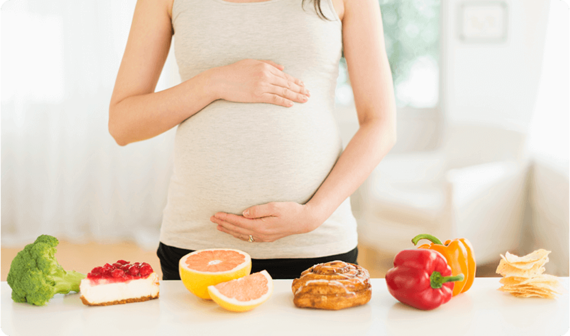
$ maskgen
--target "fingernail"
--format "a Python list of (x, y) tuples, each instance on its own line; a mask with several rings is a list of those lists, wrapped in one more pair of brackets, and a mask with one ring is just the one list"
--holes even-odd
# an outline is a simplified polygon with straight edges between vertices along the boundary
[(245, 210), (243, 213), (244, 217), (245, 216), (249, 215), (249, 210)]
[(301, 85), (305, 86), (303, 85), (305, 85), (303, 81), (300, 81)]

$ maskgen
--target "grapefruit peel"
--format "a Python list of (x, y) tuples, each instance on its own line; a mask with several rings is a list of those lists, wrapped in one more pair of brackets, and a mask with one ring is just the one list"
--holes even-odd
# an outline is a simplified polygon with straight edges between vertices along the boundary
[[(179, 271), (182, 282), (189, 291), (202, 299), (211, 300), (208, 290), (208, 286), (213, 286), (218, 284), (247, 276), (251, 271), (251, 257), (246, 253), (242, 251), (233, 249), (205, 249), (190, 253), (182, 257), (179, 262)], [(243, 256), (243, 262), (233, 263), (234, 267), (228, 270), (218, 270), (224, 267), (224, 260), (220, 260), (224, 252), (228, 252), (235, 257), (238, 254)], [(187, 260), (198, 259), (203, 265), (198, 265), (199, 270), (190, 268)], [(216, 269), (213, 271), (208, 271), (211, 269)], [(208, 263), (204, 264), (205, 259)]]

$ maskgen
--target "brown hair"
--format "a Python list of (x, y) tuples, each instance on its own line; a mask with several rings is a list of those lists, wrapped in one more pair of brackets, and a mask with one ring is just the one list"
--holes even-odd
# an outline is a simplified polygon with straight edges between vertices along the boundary
[[(326, 20), (329, 20), (330, 22), (330, 19), (326, 18), (322, 11), (321, 4), (321, 0), (312, 0), (314, 5), (315, 11), (317, 12), (318, 16)], [(302, 7), (304, 6), (305, 0), (302, 0)]]

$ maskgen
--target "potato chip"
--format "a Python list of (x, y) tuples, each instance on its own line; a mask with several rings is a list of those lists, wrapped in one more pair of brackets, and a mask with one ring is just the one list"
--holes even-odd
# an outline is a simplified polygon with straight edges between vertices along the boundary
[(505, 260), (507, 259), (502, 259), (507, 263), (513, 267), (518, 269), (525, 270), (532, 269), (530, 268), (537, 267), (541, 267), (549, 261), (548, 256), (544, 258), (533, 262), (528, 262), (512, 263)]
[(548, 255), (550, 252), (543, 249), (539, 249), (523, 257), (519, 257), (506, 251), (505, 256), (501, 255), (501, 259), (496, 271), (504, 277), (499, 281), (504, 285), (497, 290), (509, 293), (517, 297), (530, 297), (555, 298), (555, 294), (561, 294), (562, 287), (557, 277), (546, 274), (542, 274), (545, 270), (544, 266), (549, 260)]
[(558, 278), (554, 276), (546, 274), (540, 274), (533, 277), (512, 276), (508, 276), (501, 278), (500, 283), (508, 285), (511, 284), (535, 283), (544, 283), (555, 284), (559, 283)]
[(542, 293), (544, 294), (559, 293), (545, 288), (530, 288), (526, 287), (528, 288), (513, 288), (506, 290), (514, 293)]
[(525, 280), (532, 279), (528, 277), (509, 276), (507, 277), (505, 277), (501, 278), (499, 282), (505, 285), (509, 285), (522, 283)]
[(539, 249), (539, 250), (534, 251), (522, 257), (519, 257), (515, 255), (510, 253), (507, 251), (505, 254), (505, 259), (510, 263), (519, 263), (519, 262), (523, 263), (534, 262), (542, 259), (546, 257), (552, 251), (548, 251), (543, 249)]
[(560, 285), (558, 278), (552, 275), (546, 274), (541, 274), (536, 276), (528, 278), (521, 278), (526, 280), (524, 280), (519, 283), (524, 284), (535, 284), (533, 285), (545, 284), (556, 287), (559, 287)]
[[(503, 254), (500, 255), (502, 259), (505, 262), (516, 268), (523, 269), (529, 269), (533, 267), (538, 264), (542, 265), (546, 264), (549, 261), (547, 253), (542, 258), (530, 261), (514, 261), (512, 260), (517, 260), (518, 257), (507, 252), (506, 255), (507, 253), (508, 258), (502, 255)], [(549, 251), (546, 252), (550, 253)], [(535, 252), (531, 253), (532, 254)]]
[(531, 293), (510, 293), (516, 297), (524, 297), (522, 298), (535, 297), (547, 298), (551, 299), (555, 298), (555, 296), (551, 294), (547, 294)]
[(559, 290), (552, 286), (544, 285), (512, 285), (508, 286), (504, 286), (500, 288), (502, 288), (506, 291), (538, 291), (549, 292), (553, 292), (561, 294)]
[(548, 289), (549, 288), (536, 288), (531, 286), (527, 287), (511, 287), (511, 288), (503, 286), (504, 287), (499, 288), (500, 291), (507, 292), (513, 294), (525, 294), (523, 293), (531, 294), (529, 293), (544, 295), (548, 295), (561, 294), (557, 291)]
[(545, 271), (541, 264), (534, 265), (529, 269), (520, 269), (515, 267), (508, 263), (503, 260), (502, 259), (496, 271), (503, 276), (518, 276), (529, 277), (541, 274)]

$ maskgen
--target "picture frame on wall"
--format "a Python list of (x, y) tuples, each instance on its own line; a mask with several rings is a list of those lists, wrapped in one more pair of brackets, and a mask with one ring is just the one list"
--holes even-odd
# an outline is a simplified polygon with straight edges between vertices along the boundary
[(507, 41), (508, 13), (508, 6), (506, 1), (465, 1), (459, 4), (459, 39), (468, 43), (502, 43)]

